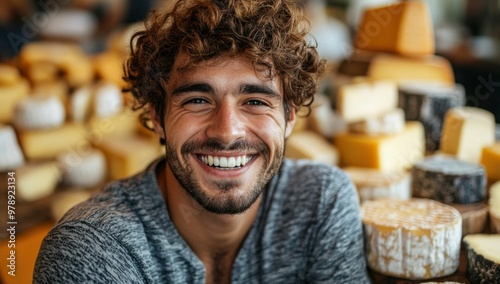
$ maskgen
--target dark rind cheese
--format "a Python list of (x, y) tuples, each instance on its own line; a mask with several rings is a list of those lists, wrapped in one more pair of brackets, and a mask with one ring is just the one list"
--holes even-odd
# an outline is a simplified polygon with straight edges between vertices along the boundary
[(463, 161), (447, 156), (432, 156), (414, 165), (412, 171), (412, 191), (414, 197), (428, 198), (451, 204), (451, 203), (466, 204), (482, 202), (486, 199), (486, 178), (485, 169), (480, 165)]
[(433, 83), (420, 82), (404, 83), (399, 86), (399, 107), (405, 111), (405, 116), (406, 120), (416, 120), (422, 122), (425, 130), (426, 142), (426, 151), (436, 151), (439, 147), (444, 117), (446, 113), (450, 108), (462, 106), (465, 104), (465, 90), (463, 86), (457, 83), (454, 87)]
[(479, 284), (500, 283), (500, 263), (496, 262), (491, 259), (489, 259), (481, 254), (480, 253), (475, 246), (475, 242), (481, 242), (480, 238), (496, 238), (498, 241), (489, 241), (495, 243), (490, 245), (491, 249), (498, 249), (500, 246), (500, 240), (499, 235), (477, 235), (469, 235), (463, 238), (466, 245), (467, 263), (466, 268), (467, 276), (472, 284)]

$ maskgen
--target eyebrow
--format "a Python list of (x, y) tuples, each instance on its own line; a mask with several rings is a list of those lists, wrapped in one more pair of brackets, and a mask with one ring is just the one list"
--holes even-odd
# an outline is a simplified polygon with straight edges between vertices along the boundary
[(190, 84), (182, 85), (179, 87), (175, 88), (172, 92), (172, 96), (178, 96), (184, 93), (195, 92), (210, 93), (214, 93), (214, 89), (208, 84), (202, 83), (193, 83), (195, 84)]
[[(281, 99), (281, 95), (277, 92), (271, 88), (265, 85), (255, 84), (241, 84), (239, 91), (242, 94), (262, 94), (267, 95), (273, 98)], [(194, 83), (192, 84), (188, 84), (179, 86), (172, 91), (172, 96), (179, 96), (185, 93), (193, 92), (210, 93), (215, 93), (215, 91), (211, 85), (204, 83)]]
[(277, 92), (271, 88), (265, 85), (255, 84), (242, 84), (240, 88), (240, 93), (245, 94), (264, 94), (274, 98), (281, 99), (281, 95)]

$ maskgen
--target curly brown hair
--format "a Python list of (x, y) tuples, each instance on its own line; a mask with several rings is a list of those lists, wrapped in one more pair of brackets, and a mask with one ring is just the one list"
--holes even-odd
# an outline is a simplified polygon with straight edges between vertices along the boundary
[(148, 105), (153, 106), (159, 117), (164, 118), (167, 91), (165, 86), (173, 67), (176, 56), (181, 53), (187, 56), (186, 66), (193, 65), (224, 55), (234, 56), (242, 55), (249, 59), (255, 66), (262, 65), (269, 69), (271, 76), (277, 75), (281, 80), (284, 92), (285, 110), (288, 114), (290, 106), (296, 109), (302, 106), (309, 107), (312, 102), (318, 79), (325, 68), (325, 60), (320, 59), (314, 44), (309, 43), (307, 39), (309, 24), (303, 15), (301, 9), (291, 0), (179, 0), (169, 12), (152, 11), (145, 22), (145, 29), (134, 34), (131, 40), (131, 57), (124, 63), (125, 79), (129, 84), (131, 92), (138, 101), (133, 109), (142, 109), (141, 122), (147, 128), (151, 129)]

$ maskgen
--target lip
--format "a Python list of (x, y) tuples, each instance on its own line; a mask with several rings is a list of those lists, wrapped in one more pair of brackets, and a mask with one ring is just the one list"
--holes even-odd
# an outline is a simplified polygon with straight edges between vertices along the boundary
[[(200, 166), (202, 169), (210, 175), (219, 178), (235, 178), (239, 177), (247, 172), (253, 164), (260, 156), (257, 154), (252, 154), (252, 158), (246, 165), (241, 167), (237, 169), (227, 170), (220, 170), (216, 168), (210, 166), (204, 163), (197, 157), (200, 154), (193, 154), (192, 157)], [(227, 154), (217, 153), (216, 156), (224, 157), (228, 157), (235, 156), (234, 152), (232, 155)]]

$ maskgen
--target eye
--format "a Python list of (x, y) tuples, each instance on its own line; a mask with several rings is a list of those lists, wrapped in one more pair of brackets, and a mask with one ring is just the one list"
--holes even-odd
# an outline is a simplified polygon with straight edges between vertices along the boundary
[(250, 100), (245, 103), (245, 104), (253, 106), (267, 106), (268, 104), (260, 100)]
[(192, 98), (194, 99), (190, 99), (184, 102), (183, 105), (192, 104), (204, 104), (208, 103), (208, 101), (202, 98)]

